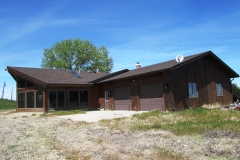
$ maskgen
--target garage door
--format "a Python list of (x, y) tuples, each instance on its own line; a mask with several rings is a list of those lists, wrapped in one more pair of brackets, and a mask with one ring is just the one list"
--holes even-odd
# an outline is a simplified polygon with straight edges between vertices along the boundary
[(131, 108), (131, 101), (130, 96), (131, 98), (131, 93), (130, 88), (122, 88), (120, 89), (116, 89), (114, 95), (115, 93), (115, 110), (130, 110)]
[(159, 84), (153, 84), (149, 85), (139, 86), (139, 90), (140, 106), (140, 110), (144, 111), (155, 110), (153, 109), (163, 110), (164, 108), (163, 90), (163, 84), (161, 83), (157, 83)]

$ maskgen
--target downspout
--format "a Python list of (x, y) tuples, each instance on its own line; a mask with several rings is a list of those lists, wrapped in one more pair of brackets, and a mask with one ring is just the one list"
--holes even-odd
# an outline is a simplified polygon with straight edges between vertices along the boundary
[(48, 113), (49, 113), (49, 104), (48, 101), (49, 103), (48, 92), (48, 85), (46, 85), (45, 92), (45, 112)]
[(232, 80), (230, 78), (230, 85), (232, 97), (232, 103), (234, 101), (233, 96), (232, 81), (235, 79), (233, 77)]
[(171, 101), (171, 107), (172, 111), (174, 111), (173, 106), (173, 99), (172, 86), (172, 77), (171, 76), (172, 70), (170, 70), (170, 87)]

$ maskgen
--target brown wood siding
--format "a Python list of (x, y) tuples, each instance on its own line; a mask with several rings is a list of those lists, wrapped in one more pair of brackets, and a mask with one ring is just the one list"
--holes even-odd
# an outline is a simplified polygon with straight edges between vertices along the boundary
[[(172, 96), (170, 88), (170, 72), (164, 72), (164, 78), (163, 83), (164, 81), (163, 85), (164, 89), (164, 98), (165, 106), (165, 110), (172, 111)], [(166, 85), (166, 89), (165, 87)]]
[(225, 76), (222, 77), (223, 92), (223, 96), (224, 100), (223, 99), (223, 104), (229, 104), (233, 102), (233, 97), (231, 91), (232, 91), (231, 89), (231, 85), (230, 78), (229, 78)]
[(102, 102), (104, 98), (104, 92), (107, 90), (111, 91), (112, 94), (111, 94), (109, 98), (110, 104), (109, 102), (110, 108), (108, 109), (114, 110), (115, 105), (114, 92), (115, 89), (124, 88), (129, 88), (131, 93), (130, 99), (131, 101), (131, 110), (139, 110), (139, 105), (138, 86), (140, 85), (152, 83), (156, 83), (163, 82), (163, 74), (164, 73), (161, 72), (157, 73), (141, 76), (134, 77), (125, 79), (108, 82), (97, 84), (99, 89), (98, 88), (99, 99), (98, 97), (98, 102), (102, 103)]
[(97, 88), (95, 85), (93, 88), (92, 86), (89, 90), (90, 93), (88, 94), (90, 95), (89, 98), (89, 104), (90, 110), (97, 110), (99, 107), (98, 101), (97, 100), (99, 96), (98, 96), (97, 92)]
[(209, 104), (212, 104), (217, 102), (216, 99), (216, 93), (217, 95), (216, 90), (216, 85), (214, 81), (214, 74), (207, 74), (208, 91), (209, 95), (208, 97), (209, 101)]
[(204, 105), (204, 104), (208, 104), (209, 103), (208, 98), (209, 95), (207, 85), (206, 74), (202, 73), (198, 73), (200, 72), (196, 73), (197, 84), (198, 94), (198, 103), (196, 103), (193, 105), (192, 106), (190, 101), (190, 107), (200, 107)]
[(173, 99), (173, 104), (172, 109), (175, 110), (181, 110), (185, 109), (189, 107), (189, 103), (188, 88), (187, 73), (180, 70), (180, 66), (179, 68), (173, 69), (171, 73), (171, 88)]
[[(171, 88), (173, 92), (173, 104), (176, 109), (183, 109), (187, 107), (199, 107), (205, 104), (212, 104), (217, 103), (226, 104), (232, 101), (231, 87), (229, 77), (228, 78), (219, 66), (215, 66), (214, 62), (212, 62), (207, 58), (201, 58), (185, 65), (179, 67), (171, 72), (171, 81), (172, 85)], [(194, 98), (189, 98), (188, 95), (188, 85), (187, 87), (188, 82), (196, 82), (197, 86), (198, 93), (198, 97)], [(216, 89), (216, 83), (222, 84), (224, 96), (217, 96)], [(184, 72), (186, 73), (186, 79)]]
[[(189, 82), (195, 83), (197, 84), (198, 96), (198, 97), (190, 98), (188, 98), (189, 104), (188, 108), (189, 107), (193, 107), (193, 108), (198, 106), (199, 102), (199, 82), (198, 84), (197, 81), (196, 72), (187, 72), (187, 83), (186, 81), (187, 85)], [(196, 65), (192, 65), (195, 67), (192, 69), (196, 69), (197, 68)]]
[(131, 90), (131, 98), (132, 106), (132, 110), (135, 111), (139, 110), (139, 103), (138, 88), (137, 84), (134, 80), (132, 83)]
[(114, 110), (115, 107), (114, 102), (115, 102), (114, 97), (109, 97), (109, 110)]
[(104, 109), (105, 99), (106, 98), (99, 98), (98, 104), (99, 102), (100, 109)]
[[(178, 64), (180, 65), (172, 70), (167, 71), (163, 71), (156, 73), (145, 75), (133, 77), (106, 83), (98, 84), (103, 89), (99, 90), (99, 95), (104, 93), (104, 89), (109, 89), (114, 90), (114, 89), (126, 87), (131, 88), (131, 94), (132, 110), (140, 110), (140, 100), (138, 90), (139, 92), (138, 86), (156, 83), (162, 83), (164, 92), (163, 93), (165, 108), (167, 110), (181, 110), (192, 107), (199, 107), (205, 104), (223, 103), (224, 104), (231, 103), (232, 101), (231, 87), (230, 83), (230, 79), (225, 73), (227, 72), (222, 70), (221, 66), (219, 66), (206, 57), (203, 57), (184, 65)], [(197, 86), (198, 93), (198, 97), (193, 98), (189, 98), (188, 87), (188, 82), (196, 82)], [(216, 83), (221, 83), (223, 88), (223, 96), (217, 96), (216, 89)], [(164, 85), (168, 85), (167, 89)], [(98, 98), (103, 98), (102, 96)]]

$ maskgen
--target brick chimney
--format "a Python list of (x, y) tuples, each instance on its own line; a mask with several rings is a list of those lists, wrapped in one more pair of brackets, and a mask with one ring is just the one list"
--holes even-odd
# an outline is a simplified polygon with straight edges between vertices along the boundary
[(136, 69), (141, 68), (141, 66), (140, 62), (137, 62), (136, 65)]

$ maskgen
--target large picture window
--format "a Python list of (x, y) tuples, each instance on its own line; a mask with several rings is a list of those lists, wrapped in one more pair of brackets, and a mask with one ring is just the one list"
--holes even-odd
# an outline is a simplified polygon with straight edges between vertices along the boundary
[(193, 82), (189, 82), (188, 85), (189, 97), (192, 98), (198, 97), (197, 86), (197, 84)]
[(217, 96), (223, 96), (222, 84), (216, 84), (216, 88)]

